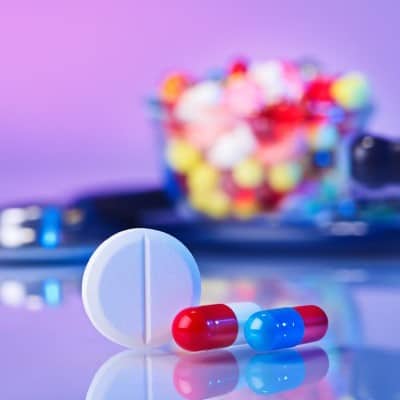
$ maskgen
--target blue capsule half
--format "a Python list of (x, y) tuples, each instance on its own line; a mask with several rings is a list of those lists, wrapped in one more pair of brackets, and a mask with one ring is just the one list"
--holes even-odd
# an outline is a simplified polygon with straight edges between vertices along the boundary
[(260, 352), (291, 347), (300, 344), (304, 336), (305, 330), (304, 322), (300, 314), (293, 308), (280, 308), (282, 309), (265, 310), (254, 313), (247, 321), (244, 328), (244, 332), (247, 343), (255, 350)]

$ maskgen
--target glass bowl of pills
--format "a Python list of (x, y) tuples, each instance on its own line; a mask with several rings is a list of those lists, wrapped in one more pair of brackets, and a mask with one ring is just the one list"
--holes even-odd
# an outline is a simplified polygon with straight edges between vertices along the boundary
[(239, 59), (222, 69), (212, 70), (198, 78), (186, 73), (172, 73), (165, 78), (152, 101), (153, 115), (161, 134), (163, 168), (165, 173), (166, 188), (176, 201), (186, 205), (195, 213), (215, 219), (250, 219), (258, 216), (282, 213), (298, 201), (321, 204), (334, 201), (340, 192), (340, 183), (343, 179), (339, 161), (341, 149), (349, 136), (364, 129), (372, 112), (372, 99), (370, 86), (365, 76), (358, 72), (328, 74), (315, 63), (307, 61), (297, 62), (278, 60), (251, 62)]

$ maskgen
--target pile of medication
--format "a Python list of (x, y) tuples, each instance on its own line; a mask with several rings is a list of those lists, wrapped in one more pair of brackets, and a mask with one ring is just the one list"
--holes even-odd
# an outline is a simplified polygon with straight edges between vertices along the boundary
[(160, 108), (160, 118), (165, 138), (165, 156), (167, 167), (172, 173), (176, 185), (194, 209), (213, 218), (220, 219), (231, 217), (250, 218), (261, 213), (280, 210), (291, 196), (309, 190), (310, 185), (321, 182), (335, 170), (338, 156), (338, 149), (342, 139), (352, 133), (363, 129), (372, 110), (371, 93), (368, 81), (361, 73), (355, 72), (333, 75), (322, 72), (315, 64), (308, 62), (269, 61), (249, 63), (239, 59), (226, 69), (211, 71), (200, 80), (183, 73), (174, 73), (166, 78), (159, 89), (157, 103)]

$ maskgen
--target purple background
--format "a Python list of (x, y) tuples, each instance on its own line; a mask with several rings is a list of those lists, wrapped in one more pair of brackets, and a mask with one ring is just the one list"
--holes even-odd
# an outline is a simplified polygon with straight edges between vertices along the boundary
[(159, 178), (152, 131), (147, 119), (143, 99), (155, 87), (166, 71), (180, 68), (199, 73), (211, 66), (221, 66), (240, 53), (255, 59), (265, 59), (275, 57), (295, 58), (314, 54), (332, 71), (359, 69), (368, 74), (373, 84), (379, 108), (371, 128), (387, 133), (400, 134), (396, 123), (400, 93), (398, 39), (400, 32), (398, 1), (337, 1), (323, 2), (316, 0), (301, 1), (289, 0), (272, 1), (262, 0), (237, 1), (225, 0), (196, 2), (184, 0), (154, 1), (100, 1), (2, 0), (0, 15), (0, 129), (1, 140), (0, 161), (0, 203), (38, 198), (65, 200), (83, 189), (105, 186), (120, 186), (145, 182), (157, 182)]

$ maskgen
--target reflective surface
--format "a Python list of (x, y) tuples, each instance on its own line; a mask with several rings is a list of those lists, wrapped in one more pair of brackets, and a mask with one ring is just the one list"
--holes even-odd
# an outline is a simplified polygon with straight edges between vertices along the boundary
[(239, 301), (254, 301), (265, 307), (276, 307), (306, 304), (317, 304), (326, 309), (330, 320), (330, 327), (326, 338), (315, 345), (306, 345), (283, 351), (257, 354), (245, 347), (239, 347), (198, 354), (171, 353), (166, 350), (144, 355), (125, 350), (109, 342), (96, 332), (84, 314), (80, 299), (81, 266), (45, 267), (2, 266), (0, 270), (0, 318), (1, 351), (0, 366), (2, 374), (0, 393), (4, 399), (134, 399), (251, 399), (265, 396), (272, 399), (341, 399), (381, 399), (388, 400), (400, 398), (400, 384), (397, 371), (400, 360), (400, 317), (397, 312), (400, 305), (400, 275), (398, 259), (378, 257), (358, 258), (329, 255), (322, 257), (274, 257), (242, 255), (231, 258), (226, 254), (202, 254), (197, 254), (203, 277), (203, 303)]

